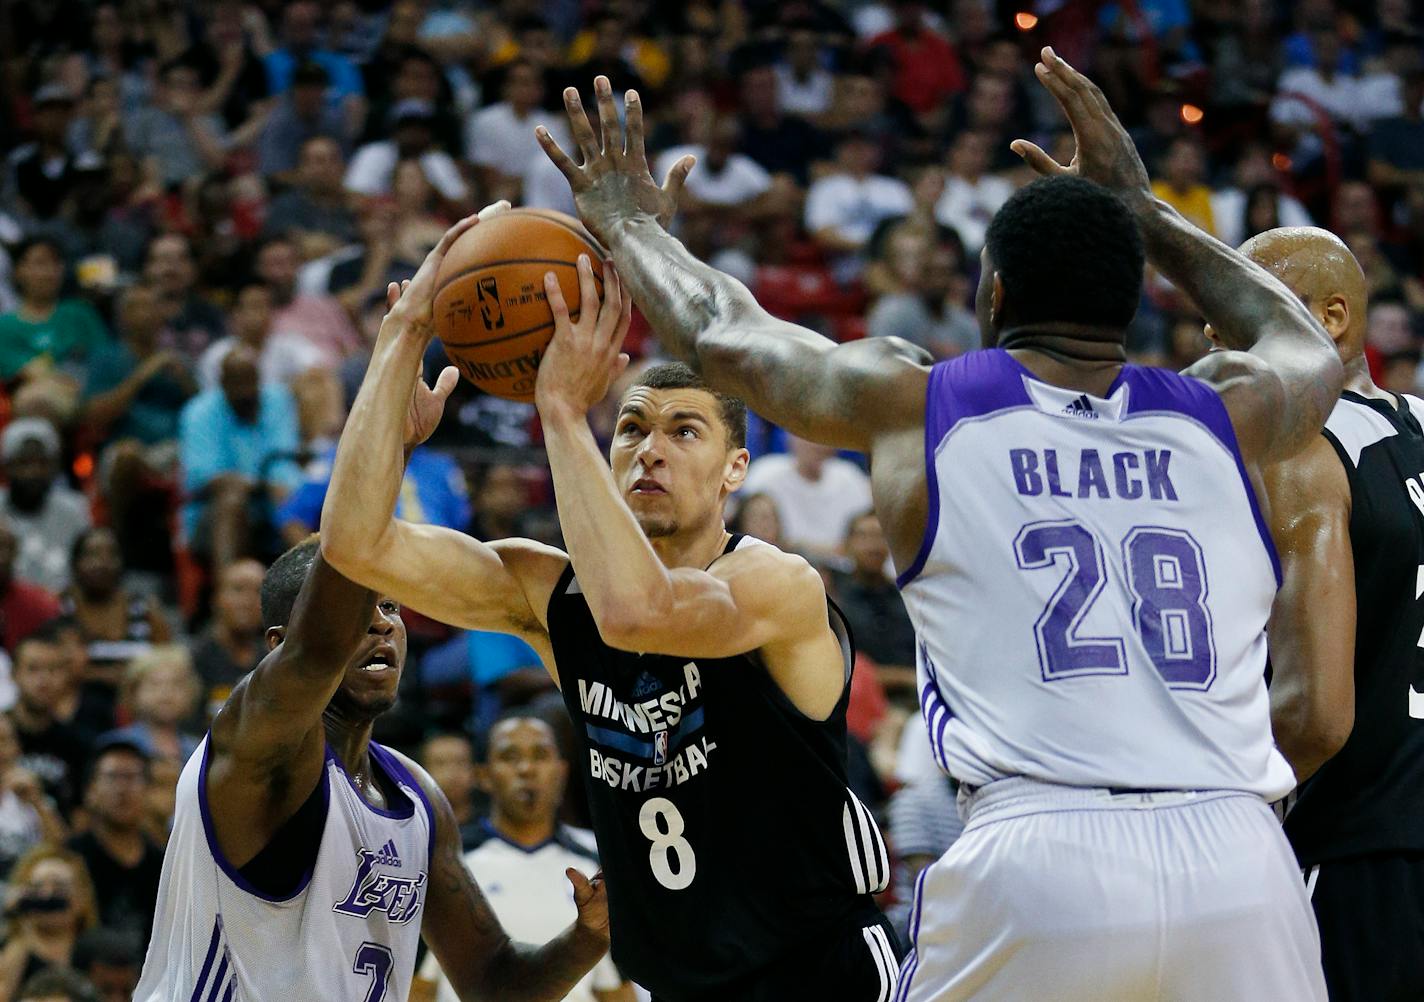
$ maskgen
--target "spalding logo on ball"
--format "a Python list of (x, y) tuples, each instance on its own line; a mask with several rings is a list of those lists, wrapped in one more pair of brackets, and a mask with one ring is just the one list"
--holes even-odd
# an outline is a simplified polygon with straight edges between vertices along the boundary
[(464, 377), (485, 391), (510, 400), (533, 401), (535, 379), (540, 360), (553, 335), (554, 323), (542, 280), (546, 272), (554, 272), (574, 320), (578, 320), (580, 300), (576, 259), (581, 254), (589, 254), (601, 296), (604, 252), (578, 220), (560, 212), (537, 209), (512, 209), (484, 220), (462, 235), (448, 250), (437, 276), (434, 310), (437, 332), (449, 357)]

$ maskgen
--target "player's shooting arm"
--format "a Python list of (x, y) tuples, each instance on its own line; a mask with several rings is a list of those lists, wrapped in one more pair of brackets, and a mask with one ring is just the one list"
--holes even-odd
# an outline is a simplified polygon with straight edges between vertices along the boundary
[(1096, 86), (1046, 47), (1035, 69), (1039, 79), (1060, 103), (1073, 129), (1078, 151), (1071, 166), (1060, 165), (1034, 144), (1019, 139), (1011, 145), (1040, 175), (1077, 174), (1113, 189), (1132, 208), (1141, 227), (1149, 260), (1194, 302), (1231, 352), (1215, 353), (1187, 372), (1215, 385), (1227, 407), (1247, 461), (1272, 462), (1296, 453), (1318, 435), (1343, 386), (1343, 369), (1332, 340), (1300, 300), (1269, 272), (1185, 220), (1175, 209), (1151, 195), (1147, 173), (1131, 139)]
[(546, 944), (537, 947), (511, 941), (463, 861), (457, 821), (447, 799), (427, 773), (405, 759), (435, 809), (436, 842), (421, 932), (459, 998), (468, 1002), (551, 1002), (564, 998), (609, 949), (607, 898), (600, 879), (592, 884), (574, 870), (568, 871), (579, 914), (574, 924)]
[(420, 379), (421, 360), (433, 334), (431, 306), (435, 276), (446, 249), (474, 218), (454, 227), (428, 257), (418, 273), (403, 290), (389, 290), (390, 311), (382, 323), (368, 370), (341, 437), (322, 514), (321, 535), (323, 557), (346, 575), (433, 618), (458, 627), (513, 632), (539, 646), (545, 634), (542, 617), (547, 598), (568, 560), (558, 550), (526, 540), (508, 540), (490, 546), (454, 529), (399, 521), (394, 514), (402, 477), (401, 459), (406, 442), (423, 440), (433, 430), (458, 374), (447, 367), (432, 391)]
[(842, 345), (766, 313), (743, 284), (699, 261), (663, 228), (673, 215), (679, 191), (692, 163), (689, 157), (674, 165), (663, 188), (652, 180), (645, 155), (641, 101), (634, 90), (626, 96), (627, 135), (625, 144), (607, 78), (594, 81), (604, 138), (597, 139), (575, 89), (565, 90), (565, 102), (573, 135), (582, 152), (583, 166), (575, 165), (544, 128), (536, 132), (541, 145), (569, 181), (582, 219), (609, 250), (624, 282), (668, 353), (690, 364), (721, 391), (740, 397), (757, 413), (796, 434), (841, 447), (866, 450), (877, 433), (920, 421), (930, 355), (897, 338), (866, 339)]
[(1320, 437), (1293, 459), (1269, 468), (1264, 475), (1273, 534), (1282, 564), (1283, 583), (1277, 595), (1268, 631), (1272, 672), (1270, 691), (1272, 727), (1277, 745), (1302, 782), (1342, 748), (1352, 729), (1354, 720), (1354, 659), (1356, 624), (1354, 566), (1349, 534), (1351, 496), (1345, 470), (1330, 444)]
[[(620, 351), (631, 311), (616, 269), (606, 269), (603, 302), (600, 306), (590, 266), (580, 261), (580, 322), (573, 324), (556, 281), (545, 284), (555, 321), (555, 334), (541, 363), (536, 393), (563, 534), (584, 596), (604, 641), (617, 649), (689, 657), (719, 658), (759, 650), (779, 685), (802, 711), (819, 718), (830, 713), (840, 695), (844, 678), (838, 672), (827, 677), (824, 666), (838, 664), (837, 642), (828, 625), (824, 585), (818, 572), (802, 558), (770, 547), (752, 547), (717, 560), (709, 570), (665, 567), (624, 500), (587, 421), (588, 410), (606, 395), (613, 377), (621, 370)], [(688, 417), (685, 430), (690, 434), (721, 435), (718, 430)], [(827, 657), (797, 657), (807, 643), (825, 643)], [(634, 419), (624, 414), (619, 425)]]

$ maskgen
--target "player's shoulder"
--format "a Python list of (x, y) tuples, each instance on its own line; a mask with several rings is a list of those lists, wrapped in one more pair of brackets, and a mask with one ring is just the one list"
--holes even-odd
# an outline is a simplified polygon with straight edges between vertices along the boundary
[[(1398, 427), (1383, 410), (1362, 398), (1345, 394), (1336, 404), (1327, 418), (1324, 428), (1325, 435), (1335, 446), (1344, 461), (1358, 469), (1365, 450), (1379, 442), (1399, 434)], [(1417, 420), (1424, 420), (1424, 400), (1410, 395), (1400, 395)], [(1382, 404), (1389, 408), (1392, 402), (1381, 400)]]
[(708, 568), (709, 572), (725, 581), (744, 595), (756, 596), (766, 603), (785, 608), (807, 603), (824, 604), (826, 593), (825, 581), (815, 566), (807, 558), (751, 536), (736, 537), (733, 547), (716, 559)]

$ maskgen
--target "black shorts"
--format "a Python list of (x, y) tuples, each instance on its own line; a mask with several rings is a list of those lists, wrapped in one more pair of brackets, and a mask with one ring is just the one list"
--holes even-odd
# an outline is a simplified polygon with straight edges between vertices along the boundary
[(1304, 871), (1320, 930), (1324, 971), (1330, 1002), (1418, 1002), (1424, 998), (1424, 852), (1399, 852), (1328, 861)]
[[(701, 997), (688, 996), (683, 1002), (790, 1002), (794, 1000), (820, 1000), (840, 1002), (890, 1002), (903, 950), (889, 921), (877, 911), (862, 915), (838, 929), (824, 933), (802, 947), (787, 953), (756, 973)], [(669, 1002), (655, 994), (652, 1002)]]

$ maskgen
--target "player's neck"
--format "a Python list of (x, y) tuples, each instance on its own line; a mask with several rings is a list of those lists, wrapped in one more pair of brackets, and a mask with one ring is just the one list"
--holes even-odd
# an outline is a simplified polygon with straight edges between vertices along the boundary
[(553, 818), (532, 820), (527, 822), (521, 822), (506, 815), (496, 808), (490, 815), (490, 826), (503, 838), (527, 849), (541, 845), (554, 837), (555, 825)]
[(1393, 395), (1376, 385), (1371, 376), (1367, 359), (1362, 354), (1345, 363), (1345, 374), (1344, 389), (1358, 394), (1368, 399), (1380, 399), (1393, 403), (1394, 399)]
[(354, 778), (373, 779), (370, 765), (369, 750), (373, 721), (349, 719), (330, 706), (322, 717), (327, 741), (346, 772)]
[(728, 535), (723, 520), (719, 518), (705, 526), (694, 530), (681, 531), (669, 536), (650, 538), (650, 543), (665, 567), (672, 569), (687, 567), (704, 569), (720, 556), (725, 546)]

